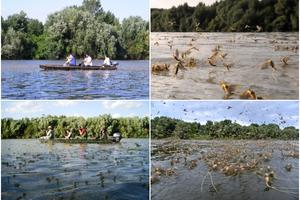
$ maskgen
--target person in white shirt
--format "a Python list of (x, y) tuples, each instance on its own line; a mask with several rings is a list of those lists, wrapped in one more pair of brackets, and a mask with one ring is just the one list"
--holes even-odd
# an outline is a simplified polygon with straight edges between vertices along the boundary
[(105, 56), (105, 59), (103, 63), (105, 65), (111, 65), (112, 64), (109, 57)]
[(92, 60), (91, 55), (90, 57), (87, 53), (83, 61), (84, 66), (92, 66)]
[(47, 139), (52, 139), (54, 135), (53, 136), (53, 131), (51, 126), (49, 126), (47, 132), (46, 131), (46, 136), (40, 137), (40, 139), (44, 139), (49, 140)]

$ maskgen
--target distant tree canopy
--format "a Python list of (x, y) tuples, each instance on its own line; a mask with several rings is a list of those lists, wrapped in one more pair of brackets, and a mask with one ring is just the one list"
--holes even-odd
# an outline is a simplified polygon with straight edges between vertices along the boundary
[(292, 126), (282, 129), (276, 124), (264, 124), (260, 125), (256, 124), (252, 124), (248, 126), (244, 126), (234, 122), (230, 120), (225, 120), (217, 122), (207, 121), (207, 123), (203, 125), (199, 123), (195, 122), (187, 122), (177, 119), (166, 117), (157, 117), (151, 120), (151, 137), (154, 139), (158, 139), (172, 137), (176, 137), (182, 139), (284, 139), (288, 140), (289, 139), (298, 140), (299, 136), (299, 130)]
[(256, 25), (262, 27), (262, 31), (272, 32), (273, 31), (299, 31), (298, 22), (299, 0), (222, 0), (216, 2), (210, 6), (207, 6), (201, 2), (195, 7), (189, 7), (187, 3), (184, 4), (177, 7), (173, 7), (169, 9), (151, 9), (151, 32), (197, 32), (201, 31), (220, 32), (245, 32), (257, 30)]
[(147, 117), (141, 118), (135, 117), (113, 118), (109, 115), (103, 115), (96, 117), (87, 118), (79, 117), (53, 116), (47, 116), (36, 118), (25, 118), (17, 120), (9, 118), (5, 118), (1, 120), (1, 139), (16, 138), (20, 139), (23, 138), (38, 138), (45, 135), (48, 126), (51, 125), (54, 129), (55, 137), (60, 138), (65, 137), (67, 129), (71, 130), (75, 134), (79, 134), (78, 131), (81, 126), (86, 127), (89, 137), (95, 137), (99, 135), (102, 130), (106, 131), (110, 135), (116, 132), (120, 132), (124, 138), (144, 138), (149, 136), (149, 120)]
[(104, 11), (99, 0), (84, 0), (81, 6), (74, 6), (68, 7), (62, 10), (49, 15), (45, 25), (35, 19), (29, 19), (26, 14), (22, 11), (18, 14), (10, 15), (5, 21), (1, 16), (1, 20), (2, 34), (1, 32), (2, 51), (1, 55), (2, 59), (58, 59), (65, 58), (68, 53), (72, 53), (79, 57), (83, 57), (86, 53), (90, 54), (93, 58), (102, 58), (106, 55), (115, 59), (144, 59), (148, 58), (148, 50), (149, 36), (148, 32), (149, 23), (140, 17), (131, 17), (124, 19), (122, 23), (115, 17), (113, 13)]

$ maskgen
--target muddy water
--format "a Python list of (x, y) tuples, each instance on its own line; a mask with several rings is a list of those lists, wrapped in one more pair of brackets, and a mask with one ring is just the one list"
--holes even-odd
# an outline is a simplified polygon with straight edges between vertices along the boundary
[(37, 140), (29, 140), (2, 140), (2, 171), (1, 175), (2, 191), (1, 199), (88, 199), (143, 199), (148, 200), (148, 173), (149, 169), (148, 152), (148, 139), (123, 139), (120, 144), (101, 145), (99, 144), (68, 144), (58, 143), (52, 144), (41, 143)]
[[(171, 64), (170, 71), (152, 74), (151, 81), (151, 94), (153, 99), (222, 99), (224, 95), (219, 83), (224, 81), (237, 86), (235, 93), (230, 98), (237, 99), (242, 92), (249, 88), (255, 91), (257, 95), (266, 99), (298, 99), (298, 90), (299, 84), (298, 48), (298, 33), (152, 33), (151, 38), (151, 63), (166, 63)], [(179, 70), (177, 76), (174, 76), (174, 66), (176, 62), (172, 57), (173, 52), (178, 49), (181, 53), (192, 47), (196, 47), (200, 51), (194, 50), (189, 56), (195, 58), (197, 62), (196, 67), (191, 68), (184, 70)], [(220, 52), (227, 53), (224, 62), (219, 57), (215, 66), (211, 66), (206, 59), (211, 56), (212, 52), (211, 50), (218, 45), (220, 46)], [(273, 71), (270, 67), (266, 69), (261, 69), (262, 64), (268, 59), (272, 59), (276, 67), (277, 71)], [(280, 59), (285, 56), (289, 56), (288, 65), (284, 66)], [(229, 71), (223, 66), (223, 62), (227, 64), (233, 64)], [(168, 45), (168, 41), (172, 41), (172, 50)]]
[[(170, 168), (174, 169), (175, 174), (168, 176), (160, 176), (159, 181), (153, 184), (152, 183), (151, 194), (153, 200), (163, 199), (168, 200), (185, 199), (190, 200), (195, 199), (201, 199), (205, 200), (216, 199), (232, 200), (245, 199), (251, 200), (262, 199), (266, 200), (287, 199), (298, 199), (299, 191), (299, 173), (299, 159), (295, 157), (286, 156), (288, 152), (293, 150), (298, 153), (298, 142), (294, 141), (211, 141), (181, 141), (179, 145), (184, 145), (190, 149), (190, 154), (185, 155), (180, 153), (172, 154), (163, 154), (156, 151), (162, 144), (165, 144), (166, 140), (152, 140), (152, 174), (155, 168), (160, 167), (165, 169)], [(272, 154), (271, 158), (259, 164), (257, 169), (246, 171), (237, 175), (227, 176), (219, 171), (211, 171), (212, 178), (214, 186), (217, 188), (217, 193), (213, 188), (211, 180), (209, 176), (205, 177), (209, 169), (207, 163), (203, 160), (198, 160), (199, 157), (213, 151), (222, 153), (227, 147), (232, 148), (237, 148), (242, 151), (246, 151), (250, 154), (257, 154), (263, 152), (268, 152)], [(257, 173), (261, 168), (269, 166), (275, 172), (275, 176), (272, 180), (272, 186), (276, 189), (265, 190), (266, 186), (263, 177)], [(184, 163), (184, 156), (188, 160), (197, 159), (197, 166), (191, 170)], [(179, 162), (171, 166), (170, 161), (176, 157), (180, 157)], [(289, 163), (293, 166), (291, 171), (287, 171), (285, 167)]]

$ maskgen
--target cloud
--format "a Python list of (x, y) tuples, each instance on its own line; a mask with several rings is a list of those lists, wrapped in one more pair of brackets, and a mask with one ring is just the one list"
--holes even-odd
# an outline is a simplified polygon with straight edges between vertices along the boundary
[(40, 112), (44, 110), (44, 107), (40, 104), (38, 102), (28, 101), (23, 101), (21, 102), (15, 102), (11, 103), (8, 107), (4, 109), (5, 112), (13, 114), (14, 113), (33, 113)]
[(78, 104), (78, 102), (67, 100), (62, 100), (58, 101), (55, 101), (57, 102), (53, 103), (55, 106), (64, 107), (73, 106)]
[(293, 120), (298, 120), (299, 118), (299, 116), (298, 115), (297, 115), (290, 116), (290, 119)]
[(103, 104), (104, 108), (109, 109), (115, 109), (119, 108), (120, 109), (124, 108), (129, 109), (139, 108), (143, 105), (142, 104), (141, 102), (134, 101), (128, 102), (130, 101), (104, 101), (103, 103), (102, 101), (102, 106)]
[(121, 116), (122, 115), (118, 113), (114, 113), (113, 115), (112, 113), (112, 118), (120, 118)]

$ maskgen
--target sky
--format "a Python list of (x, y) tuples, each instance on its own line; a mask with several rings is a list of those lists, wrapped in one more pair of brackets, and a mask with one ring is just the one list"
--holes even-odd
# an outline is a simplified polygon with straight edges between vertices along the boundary
[[(10, 15), (18, 13), (22, 10), (26, 13), (29, 18), (33, 18), (43, 22), (44, 23), (48, 15), (57, 11), (61, 10), (66, 7), (74, 5), (80, 6), (84, 0), (1, 0), (1, 15), (6, 19)], [(149, 19), (149, 0), (101, 0), (102, 7), (106, 11), (110, 10), (115, 16), (121, 20), (127, 17), (132, 16), (141, 16), (145, 20)]]
[(187, 2), (189, 6), (195, 6), (199, 4), (199, 2), (203, 2), (206, 5), (210, 5), (217, 1), (218, 0), (151, 0), (151, 8), (171, 8), (173, 6), (178, 7), (176, 6), (182, 5), (186, 2)]
[(1, 105), (2, 109), (1, 113), (1, 117), (4, 118), (10, 117), (11, 118), (18, 119), (26, 117), (29, 118), (36, 117), (40, 117), (44, 115), (54, 115), (77, 116), (81, 116), (86, 118), (100, 115), (105, 114), (111, 114), (113, 118), (124, 117), (128, 117), (137, 116), (142, 117), (149, 116), (149, 105), (148, 101), (87, 101), (77, 101), (62, 100), (58, 101), (2, 101)]
[(205, 124), (208, 120), (215, 121), (220, 121), (225, 119), (229, 119), (243, 125), (249, 125), (253, 123), (261, 124), (266, 123), (266, 124), (273, 123), (278, 124), (282, 128), (288, 126), (293, 126), (299, 129), (299, 109), (297, 101), (226, 101), (201, 101), (197, 102), (193, 101), (154, 101), (151, 105), (151, 117), (153, 118), (157, 116), (165, 116), (191, 122), (200, 122), (200, 124)]

